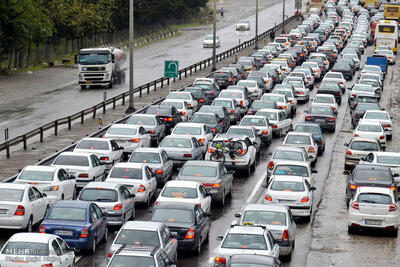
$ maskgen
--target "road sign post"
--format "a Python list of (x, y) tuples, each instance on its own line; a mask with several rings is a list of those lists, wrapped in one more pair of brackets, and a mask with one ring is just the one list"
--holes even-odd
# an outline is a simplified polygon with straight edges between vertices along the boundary
[(171, 88), (172, 84), (170, 79), (173, 78), (178, 78), (179, 65), (179, 61), (170, 60), (166, 60), (164, 66), (164, 77), (168, 78), (169, 80), (169, 88), (171, 92)]

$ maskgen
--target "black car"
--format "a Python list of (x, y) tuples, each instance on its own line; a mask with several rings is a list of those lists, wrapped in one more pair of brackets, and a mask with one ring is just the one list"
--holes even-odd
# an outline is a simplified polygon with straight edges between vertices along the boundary
[(196, 80), (194, 84), (192, 85), (195, 87), (199, 87), (205, 89), (207, 97), (212, 101), (218, 96), (220, 92), (220, 88), (218, 85), (218, 84), (210, 82), (209, 80)]
[(208, 96), (206, 92), (206, 89), (200, 87), (194, 86), (196, 87), (187, 87), (183, 89), (185, 90), (183, 91), (192, 93), (192, 94), (198, 102), (199, 104), (199, 106), (206, 104), (211, 104), (212, 102), (212, 101)]
[(237, 68), (237, 69), (240, 74), (243, 80), (244, 79), (247, 77), (246, 74), (244, 66), (239, 64), (229, 64), (228, 67), (233, 67)]
[(331, 67), (334, 64), (337, 57), (336, 53), (335, 52), (332, 47), (328, 47), (320, 46), (322, 47), (318, 47), (316, 51), (325, 55), (329, 61)]
[[(397, 193), (397, 186), (394, 178), (399, 176), (399, 174), (392, 174), (391, 169), (387, 166), (367, 164), (356, 165), (356, 166), (353, 170), (349, 176), (347, 181), (346, 194), (347, 205), (349, 205), (349, 202), (353, 197), (358, 187), (364, 186), (373, 187), (383, 187), (390, 188)], [(349, 174), (349, 171), (344, 171), (344, 174)]]
[(378, 103), (359, 103), (353, 111), (351, 111), (351, 122), (353, 127), (355, 128), (358, 124), (359, 121), (363, 116), (366, 110), (382, 110), (382, 109)]
[(152, 114), (157, 115), (166, 126), (166, 134), (170, 133), (172, 128), (174, 128), (177, 123), (182, 122), (182, 119), (179, 112), (176, 107), (171, 106), (169, 107), (165, 106), (161, 107), (160, 105), (151, 105), (146, 109), (144, 113), (147, 114)]
[(357, 94), (350, 102), (350, 107), (351, 109), (355, 109), (359, 103), (375, 103), (379, 104), (379, 99), (377, 96), (365, 95), (361, 94)]
[(221, 89), (225, 89), (226, 88), (230, 85), (234, 85), (235, 84), (234, 77), (231, 71), (218, 70), (214, 72), (214, 77), (213, 77), (218, 85), (219, 85)]
[(198, 112), (194, 113), (189, 121), (190, 122), (196, 123), (200, 123), (204, 124), (211, 130), (214, 135), (218, 133), (223, 133), (224, 131), (224, 121), (218, 115), (214, 113), (201, 112)]
[(341, 72), (346, 80), (352, 80), (354, 73), (352, 68), (349, 63), (348, 63), (344, 61), (339, 61), (332, 67), (332, 71), (337, 72)]
[(256, 53), (258, 52), (251, 54), (250, 53), (249, 57), (253, 57), (255, 59), (256, 65), (258, 69), (262, 68), (264, 65), (265, 64), (267, 63), (268, 59), (264, 54), (260, 53)]
[(187, 250), (196, 250), (200, 255), (202, 244), (208, 239), (211, 225), (211, 213), (207, 213), (197, 204), (174, 202), (161, 202), (152, 209), (150, 221), (155, 221), (164, 223), (168, 228), (173, 236), (178, 240), (178, 249)]
[(221, 124), (223, 124), (223, 132), (227, 131), (227, 130), (230, 126), (230, 117), (231, 113), (230, 112), (227, 108), (222, 106), (218, 106), (204, 105), (197, 111), (199, 112), (208, 113), (212, 113), (216, 114), (219, 118), (222, 118), (222, 120)]
[(323, 81), (320, 85), (318, 89), (317, 93), (328, 94), (334, 95), (335, 97), (335, 99), (339, 106), (341, 103), (342, 95), (342, 91), (340, 87), (337, 83), (338, 82)]
[(335, 63), (340, 63), (349, 64), (351, 68), (353, 71), (353, 73), (355, 73), (357, 69), (355, 63), (355, 62), (352, 57), (350, 57), (347, 55), (343, 55), (343, 57), (338, 59), (339, 60)]
[[(283, 265), (280, 261), (280, 260), (274, 257), (270, 256), (263, 255), (249, 254), (239, 254), (231, 256), (229, 260), (225, 266), (227, 267), (246, 266), (258, 266), (263, 267), (261, 266), (276, 267), (283, 267)], [(225, 265), (220, 265), (223, 266)]]
[(272, 101), (260, 100), (254, 100), (248, 110), (247, 115), (255, 115), (258, 110), (265, 109), (277, 109), (277, 105), (276, 102)]
[(336, 121), (336, 117), (331, 107), (330, 106), (326, 106), (320, 105), (321, 106), (313, 105), (305, 111), (305, 122), (311, 122), (316, 123), (320, 125), (321, 129), (325, 129), (331, 132), (335, 132)]

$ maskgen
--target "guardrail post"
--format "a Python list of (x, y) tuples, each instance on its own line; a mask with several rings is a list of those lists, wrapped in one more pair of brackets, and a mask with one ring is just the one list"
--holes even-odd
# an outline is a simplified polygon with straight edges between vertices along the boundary
[(124, 107), (125, 103), (125, 94), (123, 94), (122, 97), (122, 104)]
[(104, 100), (103, 102), (103, 114), (107, 113), (106, 112), (106, 104)]
[(58, 120), (55, 120), (54, 125), (54, 135), (57, 136), (58, 134)]
[(192, 67), (190, 67), (190, 75), (192, 75)]
[(70, 115), (68, 118), (68, 130), (71, 130), (72, 126), (72, 120)]
[(200, 72), (202, 69), (202, 62), (200, 62), (199, 66)]
[(195, 69), (194, 70), (196, 74), (197, 71), (197, 62), (195, 65)]
[(150, 92), (150, 84), (148, 82), (147, 87), (147, 94), (151, 93)]
[(40, 142), (43, 143), (44, 139), (43, 141), (44, 137), (44, 131), (43, 127), (40, 127)]
[(116, 97), (113, 97), (113, 109), (117, 108), (116, 107)]
[(164, 86), (164, 76), (161, 80), (161, 88), (165, 87)]
[(81, 111), (81, 124), (84, 124), (84, 111)]
[(185, 68), (185, 79), (187, 76), (187, 68)]
[(157, 83), (155, 81), (154, 83), (154, 91), (156, 91), (156, 87)]
[(22, 136), (23, 140), (23, 149), (26, 150), (27, 150), (27, 140), (26, 135), (24, 135)]
[(95, 119), (96, 115), (96, 108), (97, 110), (96, 106), (93, 106), (93, 119)]
[(170, 83), (170, 79), (167, 79), (167, 85), (171, 84)]
[(179, 80), (181, 80), (182, 76), (182, 72), (179, 72)]
[(9, 141), (6, 141), (5, 145), (6, 147), (6, 157), (9, 158), (10, 158), (10, 146)]

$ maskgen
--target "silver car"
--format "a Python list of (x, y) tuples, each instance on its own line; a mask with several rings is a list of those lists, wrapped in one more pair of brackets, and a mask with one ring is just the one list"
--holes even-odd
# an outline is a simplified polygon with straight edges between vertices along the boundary
[[(272, 129), (271, 125), (268, 120), (265, 116), (247, 115), (242, 118), (240, 125), (241, 126), (254, 127), (257, 131), (257, 133), (260, 138), (263, 142), (265, 146), (269, 146), (271, 144), (272, 138)], [(257, 142), (257, 140), (254, 141)]]
[(232, 126), (228, 129), (227, 134), (229, 136), (245, 136), (249, 138), (251, 142), (255, 145), (257, 154), (260, 152), (261, 144), (261, 140), (260, 136), (259, 136), (256, 128), (252, 126)]
[(159, 148), (139, 148), (132, 154), (128, 161), (128, 162), (143, 163), (148, 166), (152, 170), (155, 175), (157, 182), (158, 188), (162, 188), (166, 182), (170, 179), (173, 167), (173, 163), (171, 159), (168, 155), (163, 149)]
[(195, 137), (187, 136), (171, 136), (171, 135), (164, 138), (164, 140), (160, 143), (159, 147), (165, 150), (169, 157), (172, 159), (174, 166), (182, 166), (186, 161), (191, 160), (199, 160), (203, 159), (203, 148), (201, 144), (197, 140)]
[(135, 217), (135, 195), (130, 193), (128, 189), (123, 185), (115, 183), (103, 182), (91, 182), (84, 187), (81, 191), (78, 197), (78, 200), (83, 201), (93, 202), (97, 204), (105, 214), (107, 218), (108, 225), (123, 225), (127, 221)]
[(150, 134), (151, 138), (151, 140), (156, 142), (158, 144), (164, 138), (165, 134), (165, 125), (157, 115), (151, 114), (133, 114), (126, 122), (126, 124), (141, 125), (145, 128), (146, 131)]
[(378, 140), (374, 139), (363, 138), (357, 137), (355, 137), (351, 139), (349, 143), (347, 143), (343, 144), (347, 147), (345, 154), (345, 167), (344, 165), (345, 170), (351, 169), (352, 168), (359, 164), (360, 159), (362, 158), (371, 152), (384, 150), (384, 149), (380, 144)]
[(223, 206), (227, 196), (232, 196), (233, 182), (233, 172), (226, 169), (224, 165), (220, 162), (208, 161), (187, 161), (181, 169), (176, 179), (186, 181), (194, 181), (202, 183), (211, 195), (213, 200), (220, 201)]
[(108, 255), (108, 260), (125, 244), (137, 245), (142, 246), (159, 246), (164, 249), (164, 250), (170, 259), (175, 260), (177, 259), (177, 249), (178, 243), (176, 239), (171, 234), (166, 225), (160, 222), (146, 221), (127, 221), (121, 228), (118, 232), (109, 250)]
[(278, 146), (272, 154), (270, 160), (268, 161), (267, 168), (267, 173), (268, 177), (270, 177), (275, 166), (277, 164), (281, 161), (285, 161), (289, 160), (293, 161), (308, 162), (309, 159), (307, 154), (303, 148), (294, 147), (282, 146)]

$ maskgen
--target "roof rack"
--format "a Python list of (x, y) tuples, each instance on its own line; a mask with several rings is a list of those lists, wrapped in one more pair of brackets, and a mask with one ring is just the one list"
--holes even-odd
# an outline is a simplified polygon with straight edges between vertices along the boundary
[(235, 224), (232, 222), (230, 226), (230, 228), (232, 228), (236, 226), (254, 227), (259, 227), (265, 230), (266, 229), (267, 229), (265, 225), (255, 224), (249, 222), (245, 223), (244, 223), (241, 225), (237, 223)]
[(153, 256), (158, 249), (159, 251), (160, 246), (159, 245), (153, 246), (136, 245), (130, 244), (123, 244), (115, 253), (115, 254), (119, 254), (122, 250), (135, 251), (150, 251), (150, 255)]

